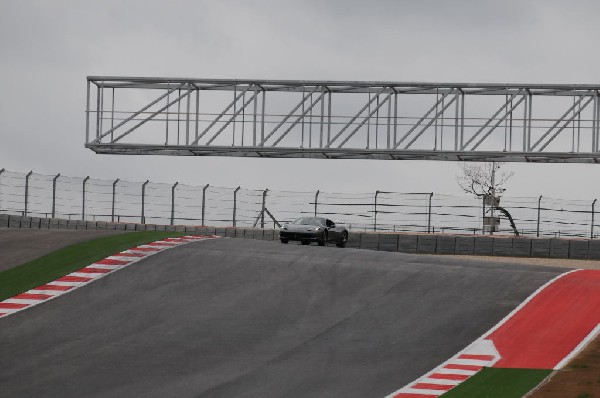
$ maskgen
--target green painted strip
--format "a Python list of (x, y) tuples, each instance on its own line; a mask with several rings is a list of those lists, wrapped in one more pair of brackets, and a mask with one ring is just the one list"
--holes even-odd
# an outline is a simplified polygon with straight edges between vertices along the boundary
[(99, 238), (69, 246), (27, 263), (5, 271), (0, 272), (0, 301), (14, 296), (18, 294), (47, 283), (116, 253), (135, 246), (163, 239), (167, 237), (182, 236), (182, 233), (155, 231), (140, 231), (120, 234)]
[(483, 370), (451, 390), (440, 396), (443, 398), (521, 398), (546, 378), (553, 371), (542, 369), (513, 369), (491, 368), (484, 368)]

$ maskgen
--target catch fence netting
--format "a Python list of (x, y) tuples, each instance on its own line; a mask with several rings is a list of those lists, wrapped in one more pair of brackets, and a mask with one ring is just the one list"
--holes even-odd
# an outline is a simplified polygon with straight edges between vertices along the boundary
[[(529, 236), (576, 237), (595, 237), (598, 226), (594, 199), (578, 200), (544, 197), (520, 197), (502, 196), (496, 209), (484, 208), (482, 199), (463, 195), (450, 195), (431, 192), (393, 192), (383, 191), (356, 193), (329, 192), (317, 190), (308, 192), (219, 186), (146, 181), (106, 180), (84, 177), (15, 172), (4, 170), (0, 174), (0, 213), (50, 218), (157, 224), (200, 225), (275, 228), (298, 217), (314, 215), (329, 218), (351, 230), (365, 231), (482, 234), (485, 218), (498, 217), (500, 223), (496, 232), (502, 234), (514, 234), (515, 230), (521, 235)], [(515, 224), (512, 228), (509, 215)]]

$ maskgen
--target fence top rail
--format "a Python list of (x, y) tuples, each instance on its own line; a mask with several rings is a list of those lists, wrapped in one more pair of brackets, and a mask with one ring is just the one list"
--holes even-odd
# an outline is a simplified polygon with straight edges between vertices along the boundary
[(161, 77), (103, 76), (87, 76), (87, 81), (102, 87), (112, 88), (127, 87), (131, 85), (142, 88), (164, 88), (166, 84), (188, 84), (193, 85), (198, 89), (232, 90), (237, 85), (256, 85), (262, 90), (276, 90), (295, 91), (310, 86), (322, 86), (326, 91), (369, 92), (376, 87), (389, 87), (398, 92), (409, 89), (411, 94), (431, 94), (440, 89), (459, 89), (474, 94), (503, 95), (518, 89), (530, 90), (531, 94), (544, 95), (571, 95), (577, 91), (600, 90), (600, 84), (558, 84), (514, 83), (481, 83), (447, 82), (409, 82), (387, 81), (349, 81), (321, 80), (225, 79), (193, 78)]

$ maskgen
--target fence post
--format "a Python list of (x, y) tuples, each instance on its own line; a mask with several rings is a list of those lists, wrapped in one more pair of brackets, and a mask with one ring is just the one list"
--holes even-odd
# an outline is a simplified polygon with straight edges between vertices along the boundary
[(172, 186), (171, 207), (171, 214), (170, 225), (174, 225), (175, 205), (175, 191), (176, 187), (178, 184), (178, 182), (177, 182)]
[(315, 195), (314, 212), (314, 216), (317, 217), (317, 212), (318, 198), (320, 190), (317, 190)]
[(263, 192), (262, 197), (262, 202), (261, 221), (261, 228), (264, 229), (264, 217), (266, 206), (266, 197), (268, 190), (269, 189), (265, 189)]
[(82, 220), (85, 220), (85, 206), (86, 192), (85, 190), (86, 184), (90, 177), (88, 176), (86, 176), (83, 181), (82, 188)]
[(238, 186), (234, 191), (233, 211), (233, 227), (236, 227), (236, 219), (237, 201), (237, 193), (240, 189), (240, 186)]
[(373, 230), (376, 231), (377, 227), (377, 201), (378, 195), (380, 192), (378, 189), (375, 194), (374, 201), (374, 221)]
[(145, 194), (146, 186), (149, 182), (149, 180), (147, 180), (143, 183), (142, 188), (142, 194), (141, 213), (141, 224), (145, 224)]
[(60, 176), (60, 173), (53, 178), (52, 198), (52, 217), (50, 218), (55, 218), (56, 198), (56, 190), (57, 180)]
[(205, 226), (205, 211), (206, 195), (206, 191), (209, 186), (209, 184), (206, 184), (203, 189), (202, 196), (202, 226)]
[(485, 235), (485, 196), (486, 195), (482, 196), (482, 235)]
[[(2, 205), (1, 198), (1, 190), (2, 192), (1, 179), (0, 182), (0, 213), (1, 211), (1, 203)], [(4, 173), (5, 169), (3, 168), (1, 169), (0, 170), (0, 178), (3, 173)]]
[(115, 216), (115, 206), (116, 190), (116, 186), (119, 181), (119, 179), (117, 179), (113, 182), (112, 187), (112, 207), (111, 218), (111, 222), (114, 222)]
[(434, 194), (433, 192), (429, 194), (428, 213), (428, 227), (427, 232), (430, 233), (431, 229), (431, 219), (432, 211), (431, 213), (432, 207), (432, 198)]
[(595, 205), (597, 201), (597, 199), (594, 199), (594, 200), (592, 203), (591, 223), (591, 225), (590, 239), (593, 239), (594, 237), (594, 227)]
[(542, 195), (540, 195), (538, 201), (538, 209), (537, 226), (537, 231), (536, 236), (539, 237), (540, 235), (540, 223), (541, 209), (541, 205)]
[(29, 179), (33, 172), (34, 171), (30, 171), (26, 176), (25, 192), (24, 205), (24, 209), (23, 216), (27, 216), (28, 210), (28, 205), (29, 185)]

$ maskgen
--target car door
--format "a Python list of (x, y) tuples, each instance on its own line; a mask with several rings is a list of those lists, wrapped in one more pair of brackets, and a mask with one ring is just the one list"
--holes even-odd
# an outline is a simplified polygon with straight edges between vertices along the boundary
[(340, 240), (340, 236), (334, 222), (328, 219), (327, 218), (326, 223), (326, 224), (328, 228), (328, 240), (332, 241), (336, 241), (336, 242)]

